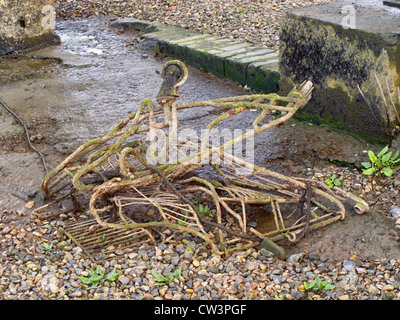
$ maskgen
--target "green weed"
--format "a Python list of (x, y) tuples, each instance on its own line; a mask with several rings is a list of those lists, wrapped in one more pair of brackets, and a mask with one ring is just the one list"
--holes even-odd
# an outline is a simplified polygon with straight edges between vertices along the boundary
[(216, 210), (211, 210), (207, 205), (203, 206), (202, 204), (199, 204), (198, 210), (199, 208), (199, 214), (204, 215), (208, 215)]
[(313, 291), (318, 294), (324, 291), (328, 290), (332, 290), (336, 287), (334, 285), (330, 284), (326, 281), (322, 281), (318, 276), (310, 283), (303, 282), (304, 288), (304, 289), (300, 291)]
[(181, 268), (177, 268), (173, 273), (168, 275), (169, 276), (164, 276), (160, 274), (159, 274), (153, 270), (152, 269), (153, 278), (154, 276), (155, 285), (162, 286), (167, 284), (171, 282), (176, 278), (180, 277), (181, 273)]
[(372, 175), (379, 176), (383, 174), (387, 177), (392, 177), (395, 171), (396, 164), (400, 161), (399, 154), (398, 150), (392, 157), (392, 152), (388, 152), (388, 146), (385, 146), (376, 156), (373, 151), (369, 150), (368, 155), (371, 162), (363, 162), (361, 163), (364, 168), (363, 170), (363, 174), (368, 175)]
[(116, 280), (120, 274), (120, 272), (116, 272), (116, 271), (115, 267), (112, 272), (107, 275), (104, 279), (105, 274), (103, 270), (98, 265), (96, 269), (96, 270), (91, 269), (87, 272), (89, 272), (89, 277), (78, 276), (78, 277), (81, 281), (83, 283), (91, 286), (87, 289), (91, 289), (98, 286), (98, 285), (103, 283), (106, 279), (107, 280), (112, 282)]
[(49, 243), (44, 242), (43, 245), (43, 249), (46, 251), (51, 251), (53, 246), (53, 243), (47, 244)]
[(242, 14), (247, 14), (248, 10), (241, 8), (239, 8), (235, 7), (234, 9), (236, 13), (240, 13), (240, 14), (244, 13)]
[(343, 177), (341, 175), (340, 179), (336, 174), (331, 174), (333, 175), (329, 178), (325, 180), (325, 184), (331, 189), (335, 186), (339, 187), (341, 185), (341, 181)]

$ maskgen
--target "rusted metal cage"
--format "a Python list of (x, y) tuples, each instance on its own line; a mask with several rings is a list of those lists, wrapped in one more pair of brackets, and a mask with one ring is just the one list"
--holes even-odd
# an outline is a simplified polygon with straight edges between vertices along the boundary
[[(104, 237), (116, 241), (120, 247), (131, 247), (147, 241), (165, 241), (164, 229), (176, 230), (189, 233), (204, 240), (216, 254), (226, 254), (262, 243), (279, 257), (283, 257), (285, 252), (273, 242), (285, 238), (295, 242), (308, 231), (345, 218), (344, 197), (352, 196), (338, 189), (334, 192), (322, 184), (311, 180), (289, 177), (256, 165), (227, 151), (232, 146), (286, 121), (310, 99), (313, 88), (312, 83), (308, 81), (293, 89), (286, 98), (275, 94), (258, 94), (224, 98), (215, 100), (183, 104), (176, 103), (179, 93), (179, 86), (183, 84), (188, 75), (186, 66), (182, 62), (174, 60), (165, 64), (161, 73), (164, 80), (157, 98), (160, 107), (156, 107), (151, 100), (144, 100), (136, 111), (105, 135), (92, 140), (79, 147), (43, 179), (42, 188), (49, 198), (66, 191), (89, 195), (88, 211), (94, 218), (93, 222), (67, 226), (67, 234), (79, 245), (85, 247), (89, 255), (95, 255), (88, 249), (114, 245), (100, 239), (107, 232), (114, 235)], [(180, 139), (178, 132), (178, 114), (180, 110), (207, 106), (220, 110), (220, 115), (208, 124), (198, 151), (169, 158), (162, 163), (157, 162), (157, 150), (153, 150), (153, 142), (161, 132), (166, 140), (166, 150), (170, 152), (180, 150), (180, 146), (199, 143), (188, 138)], [(218, 146), (206, 143), (209, 132), (216, 126), (251, 109), (259, 112), (253, 123), (251, 130)], [(262, 206), (266, 217), (273, 221), (268, 230), (261, 231), (248, 224), (251, 206)], [(211, 167), (217, 178), (209, 179), (199, 177), (195, 170), (205, 165)], [(89, 230), (95, 226), (94, 220), (103, 232), (99, 235)], [(368, 204), (357, 198), (358, 206), (368, 210)], [(92, 233), (94, 238), (86, 239)], [(200, 199), (194, 195), (202, 195)], [(88, 240), (89, 246), (83, 241)]]

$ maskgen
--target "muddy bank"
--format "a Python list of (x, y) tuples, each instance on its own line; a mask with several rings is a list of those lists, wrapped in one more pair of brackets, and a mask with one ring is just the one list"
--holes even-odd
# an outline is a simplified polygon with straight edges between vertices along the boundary
[[(54, 166), (77, 147), (88, 140), (106, 133), (120, 121), (137, 108), (143, 99), (149, 98), (155, 102), (158, 91), (162, 81), (159, 72), (168, 58), (157, 56), (152, 50), (152, 44), (140, 41), (140, 34), (112, 29), (107, 18), (93, 18), (82, 21), (65, 21), (57, 23), (57, 33), (61, 38), (63, 44), (33, 53), (34, 59), (21, 58), (0, 61), (2, 67), (0, 97), (26, 124), (31, 136), (32, 143), (45, 155), (50, 168)], [(351, 137), (316, 126), (291, 120), (282, 126), (273, 128), (257, 136), (255, 140), (255, 163), (291, 176), (306, 176), (318, 172), (323, 181), (322, 169), (333, 162), (355, 164), (365, 160), (367, 150), (372, 147)], [(25, 208), (26, 200), (34, 199), (36, 208), (45, 202), (39, 184), (45, 173), (40, 158), (28, 148), (22, 128), (8, 113), (0, 108), (0, 177), (2, 181), (0, 188), (0, 210), (17, 210), (23, 218), (29, 217), (30, 210)], [(353, 257), (355, 248), (361, 248), (358, 252), (365, 252), (365, 257), (372, 258), (390, 254), (394, 258), (400, 258), (395, 229), (383, 219), (387, 212), (380, 211), (362, 217), (349, 213), (344, 221), (309, 234), (298, 246), (290, 246), (290, 250), (315, 251), (327, 253), (325, 259), (341, 259)], [(189, 79), (180, 89), (181, 98), (177, 102), (193, 102), (249, 93), (247, 89), (189, 67)], [(217, 116), (209, 109), (192, 112), (182, 112), (179, 117), (181, 127), (200, 130)], [(255, 115), (249, 112), (225, 126), (232, 129), (249, 129)]]

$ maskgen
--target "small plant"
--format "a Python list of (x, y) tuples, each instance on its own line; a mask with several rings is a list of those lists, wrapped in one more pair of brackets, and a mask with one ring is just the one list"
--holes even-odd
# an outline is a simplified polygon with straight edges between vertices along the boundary
[(235, 12), (238, 13), (242, 13), (247, 14), (248, 11), (243, 9), (244, 8), (239, 8), (235, 7)]
[(325, 184), (331, 189), (335, 186), (339, 187), (341, 185), (341, 181), (343, 177), (337, 177), (337, 175), (336, 174), (332, 174), (332, 176), (328, 179), (325, 180)]
[(208, 215), (214, 211), (215, 210), (211, 210), (207, 205), (203, 206), (202, 204), (199, 204), (199, 214), (204, 215)]
[(187, 216), (188, 218), (188, 214), (186, 211), (184, 221), (178, 220), (177, 221), (178, 224), (184, 226), (186, 226)]
[(392, 177), (395, 171), (396, 164), (400, 161), (400, 157), (398, 160), (399, 152), (398, 150), (392, 157), (392, 152), (388, 152), (388, 146), (385, 146), (376, 156), (373, 151), (369, 150), (368, 155), (371, 162), (363, 162), (361, 163), (364, 168), (362, 174), (369, 175), (375, 174), (375, 176), (379, 176), (383, 174), (388, 177)]
[(112, 272), (107, 275), (106, 280), (113, 282), (116, 281), (121, 273), (120, 272), (116, 272), (116, 268), (114, 268)]
[(326, 281), (322, 281), (318, 276), (310, 283), (308, 283), (304, 282), (304, 289), (300, 290), (303, 291), (313, 291), (317, 294), (327, 290), (332, 290), (336, 287), (334, 285), (330, 284)]
[(104, 277), (105, 273), (104, 272), (100, 267), (101, 266), (97, 266), (96, 270), (91, 269), (87, 272), (89, 272), (89, 277), (78, 276), (78, 277), (81, 281), (83, 283), (91, 286), (87, 289), (91, 289), (98, 286), (98, 285), (103, 283), (106, 279), (107, 280), (112, 282), (116, 280), (120, 274), (120, 272), (116, 272), (116, 271), (115, 267), (112, 272), (107, 275), (105, 279)]
[(43, 245), (43, 249), (46, 251), (51, 251), (53, 246), (53, 243), (47, 244), (49, 243), (44, 242)]
[(182, 269), (178, 268), (171, 274), (170, 274), (167, 276), (166, 277), (160, 274), (159, 274), (153, 270), (152, 271), (153, 276), (155, 281), (155, 285), (162, 286), (167, 284), (173, 281), (173, 280), (181, 275), (181, 270)]

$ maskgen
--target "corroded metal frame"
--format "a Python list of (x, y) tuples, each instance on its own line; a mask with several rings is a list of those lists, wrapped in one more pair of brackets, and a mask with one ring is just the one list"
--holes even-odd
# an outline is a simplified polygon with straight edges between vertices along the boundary
[[(122, 121), (107, 134), (87, 142), (79, 147), (55, 168), (48, 173), (42, 183), (43, 190), (49, 198), (67, 188), (73, 188), (82, 193), (90, 195), (89, 210), (101, 227), (122, 230), (157, 230), (167, 228), (190, 233), (203, 239), (216, 254), (225, 254), (256, 245), (261, 241), (268, 243), (270, 250), (282, 256), (282, 250), (272, 242), (284, 238), (295, 241), (309, 229), (320, 227), (345, 218), (345, 209), (339, 196), (314, 181), (288, 177), (245, 161), (226, 152), (231, 146), (285, 122), (309, 101), (313, 88), (312, 82), (307, 81), (284, 97), (274, 93), (247, 95), (178, 105), (175, 100), (179, 97), (179, 86), (183, 84), (188, 75), (186, 65), (174, 59), (163, 66), (162, 75), (164, 80), (157, 98), (160, 107), (156, 107), (150, 99), (143, 100), (138, 109)], [(222, 111), (205, 129), (206, 134), (217, 125), (247, 110), (258, 110), (259, 114), (254, 121), (252, 129), (220, 146), (207, 145), (198, 152), (171, 162), (153, 165), (149, 163), (149, 149), (142, 136), (149, 136), (153, 130), (169, 130), (166, 138), (183, 143), (176, 135), (178, 124), (178, 112), (185, 109), (211, 107)], [(247, 226), (246, 206), (254, 204), (269, 206), (276, 225), (274, 230), (264, 233)], [(220, 180), (206, 180), (193, 174), (195, 169), (204, 165), (201, 161), (205, 156), (231, 160), (226, 164), (213, 164), (214, 171), (221, 176)], [(157, 218), (147, 222), (135, 221), (126, 215), (126, 208), (142, 204), (146, 204), (156, 209), (159, 214)], [(213, 213), (205, 218), (184, 196), (194, 192), (202, 192), (211, 198)], [(288, 225), (281, 210), (282, 204), (295, 204), (302, 215), (301, 219)], [(112, 213), (118, 218), (117, 223), (101, 217)], [(193, 173), (191, 178), (181, 178), (188, 173)]]

